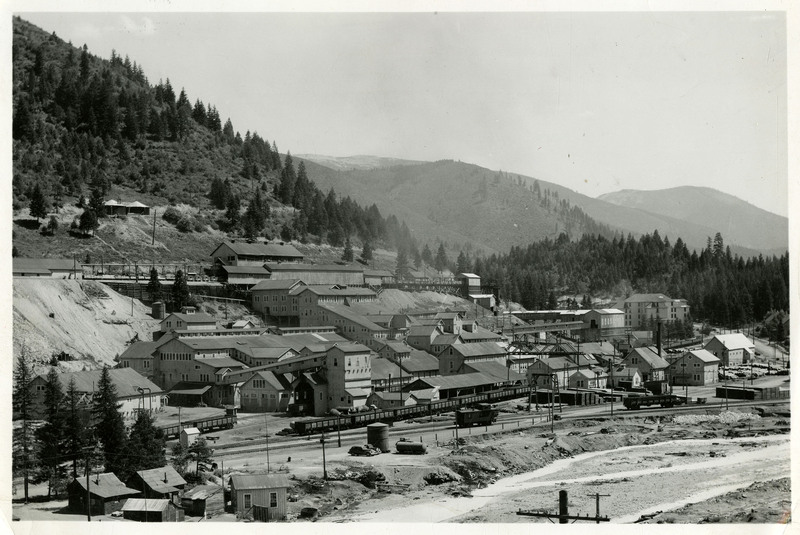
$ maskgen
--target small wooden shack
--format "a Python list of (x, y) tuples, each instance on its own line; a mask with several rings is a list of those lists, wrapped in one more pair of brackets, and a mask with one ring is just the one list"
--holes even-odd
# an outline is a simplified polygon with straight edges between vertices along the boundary
[(175, 501), (181, 491), (185, 488), (186, 482), (172, 466), (167, 465), (163, 467), (137, 471), (127, 482), (128, 486), (141, 491), (144, 498), (150, 499), (163, 498)]
[(184, 520), (184, 513), (183, 509), (166, 499), (155, 499), (129, 498), (122, 507), (123, 519), (141, 522), (180, 522)]
[[(88, 493), (91, 504), (91, 515), (106, 515), (121, 509), (126, 499), (141, 494), (138, 490), (127, 487), (112, 473), (90, 475)], [(68, 484), (67, 490), (68, 494), (68, 504), (69, 510), (75, 513), (87, 514), (87, 484), (85, 478), (79, 477)]]
[(237, 515), (250, 516), (262, 521), (279, 520), (285, 520), (287, 515), (287, 492), (290, 485), (286, 474), (258, 474), (256, 475), (232, 475), (230, 479), (232, 505)]
[(188, 427), (181, 430), (180, 435), (180, 442), (181, 446), (185, 449), (192, 445), (200, 436), (200, 432), (197, 428), (193, 427)]
[(187, 515), (192, 516), (206, 517), (224, 513), (224, 490), (222, 486), (207, 484), (209, 485), (200, 485), (186, 491), (182, 496), (181, 504)]

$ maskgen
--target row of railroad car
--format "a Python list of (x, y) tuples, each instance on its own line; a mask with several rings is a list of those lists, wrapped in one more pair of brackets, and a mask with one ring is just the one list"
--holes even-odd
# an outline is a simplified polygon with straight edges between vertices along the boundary
[(192, 420), (171, 426), (162, 428), (166, 439), (171, 439), (178, 438), (182, 429), (194, 427), (202, 433), (216, 430), (227, 429), (232, 429), (237, 420), (236, 415), (224, 415), (226, 416), (212, 417), (196, 420)]
[(302, 435), (332, 431), (339, 429), (356, 428), (379, 422), (386, 423), (452, 411), (479, 403), (492, 403), (504, 400), (528, 396), (531, 389), (527, 386), (517, 386), (480, 393), (450, 398), (428, 404), (423, 404), (351, 414), (299, 420), (292, 422), (291, 426), (298, 433)]

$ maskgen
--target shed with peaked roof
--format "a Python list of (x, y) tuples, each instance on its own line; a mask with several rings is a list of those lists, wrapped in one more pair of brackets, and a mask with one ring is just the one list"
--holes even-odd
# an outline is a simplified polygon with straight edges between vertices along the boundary
[(186, 487), (186, 482), (171, 465), (135, 472), (127, 482), (128, 486), (135, 489), (140, 490), (144, 498), (165, 498), (169, 500), (173, 499)]
[(127, 520), (142, 522), (183, 522), (185, 513), (183, 509), (167, 499), (133, 498), (129, 498), (122, 507), (123, 517)]
[(224, 488), (218, 485), (208, 484), (194, 487), (184, 493), (181, 499), (181, 504), (187, 515), (194, 516), (207, 517), (224, 513)]
[[(91, 515), (106, 515), (121, 509), (127, 499), (131, 497), (139, 496), (140, 491), (126, 486), (112, 472), (90, 475), (88, 485), (88, 493), (91, 505)], [(85, 478), (80, 477), (70, 482), (67, 487), (68, 497), (68, 509), (73, 512), (87, 514), (87, 483)]]
[(258, 474), (254, 475), (234, 475), (230, 476), (231, 502), (233, 507), (237, 514), (244, 515), (248, 514), (255, 506), (267, 509), (268, 519), (273, 520), (285, 520), (287, 511), (287, 492), (290, 485), (288, 476), (284, 474)]

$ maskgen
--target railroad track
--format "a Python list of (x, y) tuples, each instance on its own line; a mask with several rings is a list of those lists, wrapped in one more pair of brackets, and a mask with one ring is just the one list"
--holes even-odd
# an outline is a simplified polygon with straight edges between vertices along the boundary
[[(496, 424), (459, 430), (459, 436), (463, 437), (472, 434), (496, 433), (541, 427), (549, 431), (550, 422), (547, 418), (547, 410), (541, 410), (537, 413), (501, 413)], [(392, 440), (402, 437), (414, 438), (432, 434), (442, 442), (451, 441), (455, 434), (455, 421), (431, 421), (409, 426), (403, 425), (389, 428), (389, 435)], [(725, 404), (714, 403), (697, 405), (682, 405), (670, 408), (654, 408), (634, 410), (625, 409), (620, 403), (618, 411), (615, 405), (613, 417), (641, 417), (699, 413), (716, 413), (726, 410)], [(608, 403), (594, 406), (569, 406), (555, 412), (562, 420), (593, 420), (612, 417)], [(213, 446), (215, 458), (264, 452), (267, 444), (266, 437)], [(319, 448), (321, 434), (303, 436), (269, 436), (269, 451), (277, 451), (300, 448)], [(366, 443), (366, 428), (344, 429), (340, 432), (342, 447)], [(729, 409), (770, 406), (789, 405), (789, 399), (759, 401), (728, 401)], [(338, 439), (337, 432), (326, 434), (326, 444), (330, 447), (338, 447)], [(558, 420), (553, 424), (558, 426)]]

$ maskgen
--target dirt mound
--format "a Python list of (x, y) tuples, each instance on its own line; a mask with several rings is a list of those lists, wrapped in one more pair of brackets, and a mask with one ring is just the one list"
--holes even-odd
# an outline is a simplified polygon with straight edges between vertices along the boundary
[(13, 283), (13, 341), (15, 358), (25, 349), (26, 355), (36, 364), (46, 363), (54, 353), (65, 351), (77, 360), (61, 363), (60, 367), (66, 370), (92, 369), (104, 364), (113, 365), (115, 357), (125, 351), (130, 341), (136, 337), (140, 340), (152, 340), (152, 332), (158, 328), (158, 322), (149, 315), (150, 309), (138, 301), (123, 296), (104, 285), (93, 281), (56, 279), (34, 279), (14, 278)]
[[(657, 514), (645, 523), (725, 523), (761, 523), (765, 524), (786, 523), (790, 520), (791, 502), (791, 482), (789, 477), (775, 480), (755, 483), (746, 488), (738, 490), (700, 502), (687, 505), (675, 510)], [(742, 503), (747, 504), (744, 511)]]

